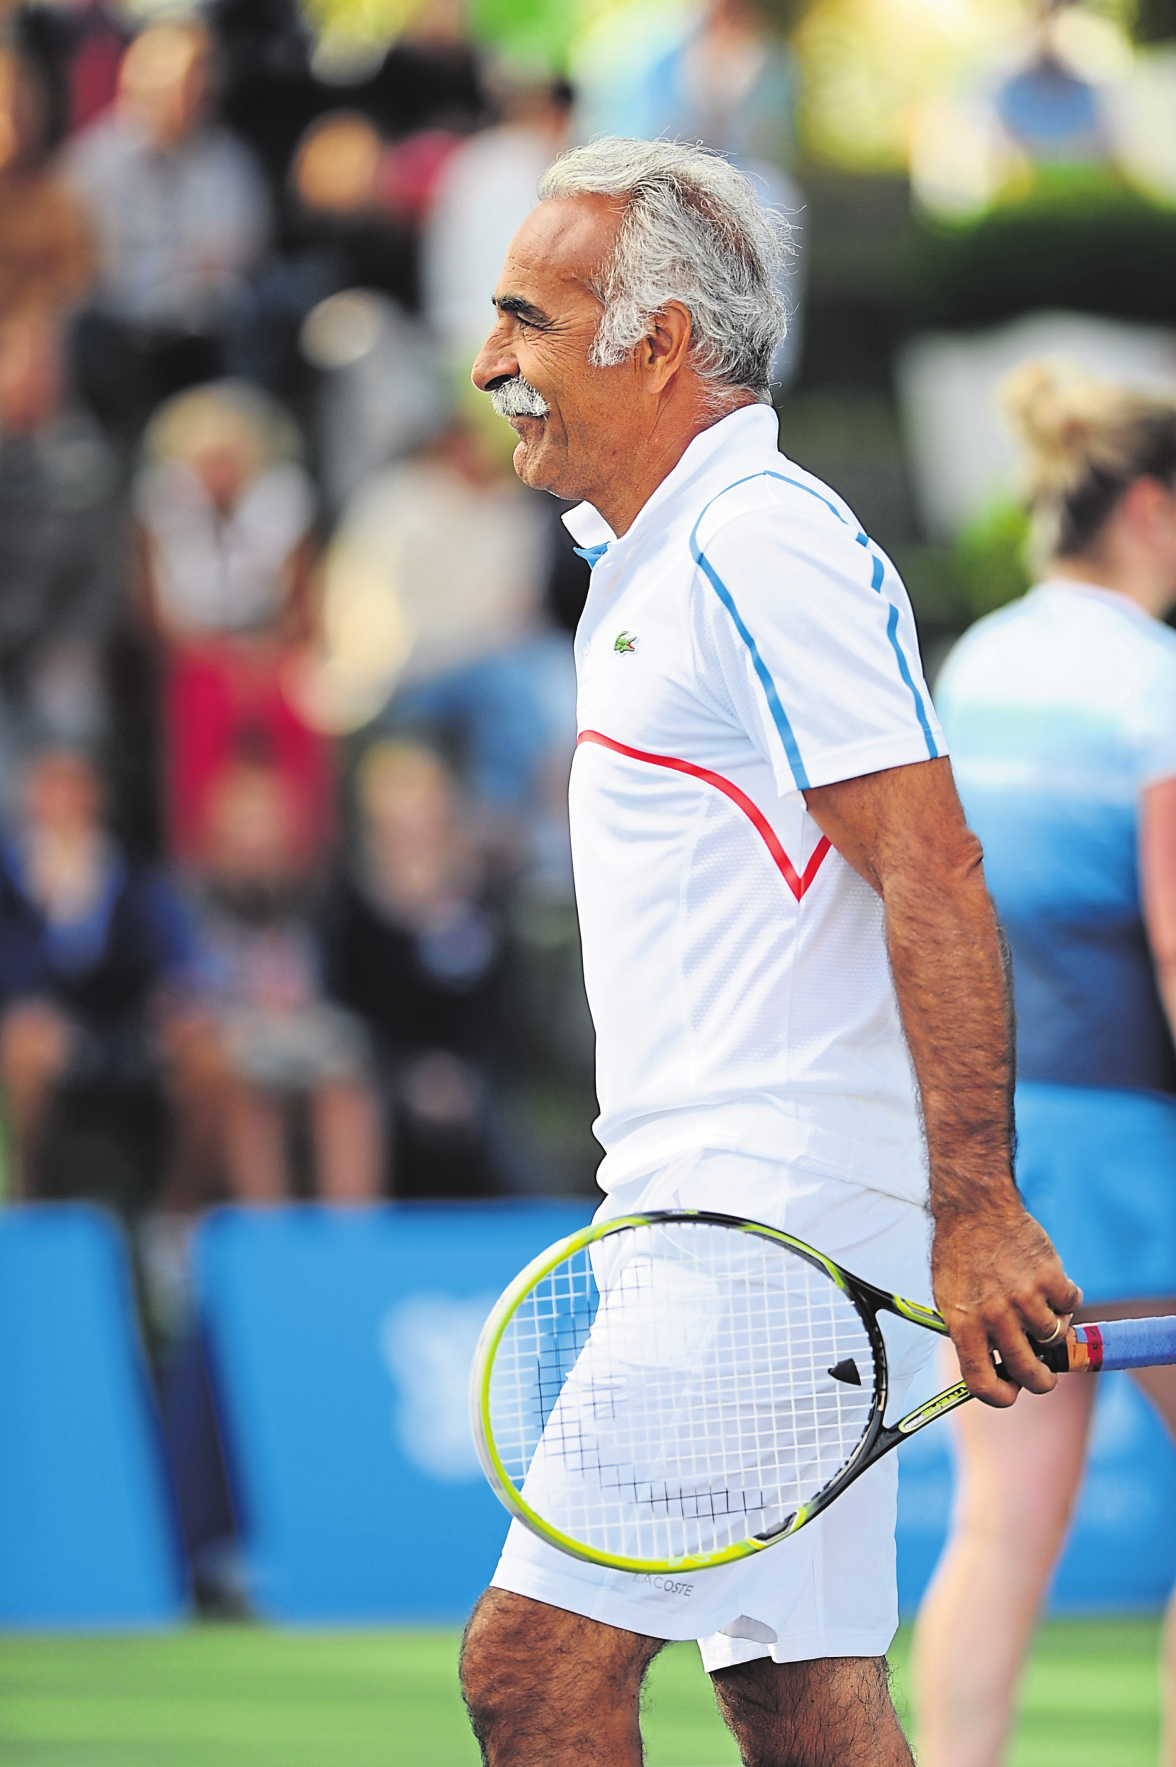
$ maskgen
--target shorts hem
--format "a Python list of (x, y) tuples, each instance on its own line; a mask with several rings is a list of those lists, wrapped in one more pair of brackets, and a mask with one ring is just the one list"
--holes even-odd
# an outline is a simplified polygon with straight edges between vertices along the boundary
[(811, 1631), (784, 1636), (770, 1645), (714, 1633), (698, 1641), (704, 1668), (709, 1673), (752, 1661), (768, 1659), (780, 1664), (829, 1658), (876, 1658), (885, 1656), (898, 1628), (892, 1626), (886, 1629), (861, 1630)]

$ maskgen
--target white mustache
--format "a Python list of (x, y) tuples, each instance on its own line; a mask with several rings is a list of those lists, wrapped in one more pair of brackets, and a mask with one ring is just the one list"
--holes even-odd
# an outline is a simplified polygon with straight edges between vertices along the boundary
[(504, 418), (519, 417), (543, 418), (549, 415), (550, 407), (541, 394), (519, 374), (493, 389), (489, 395), (492, 406), (497, 415)]

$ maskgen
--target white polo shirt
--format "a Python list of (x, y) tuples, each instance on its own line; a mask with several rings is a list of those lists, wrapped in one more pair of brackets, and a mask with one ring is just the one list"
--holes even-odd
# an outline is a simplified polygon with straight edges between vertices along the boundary
[(761, 404), (737, 410), (698, 436), (619, 540), (589, 503), (563, 517), (594, 568), (576, 639), (579, 739), (571, 780), (572, 842), (587, 988), (597, 1032), (598, 1136), (607, 1153), (598, 1179), (606, 1192), (698, 1146), (749, 1153), (828, 1173), (914, 1202), (926, 1200), (926, 1162), (913, 1075), (888, 965), (881, 901), (824, 838), (805, 807), (802, 789), (934, 757), (946, 751), (920, 668), (913, 615), (899, 576), (833, 491), (778, 453), (776, 414)]

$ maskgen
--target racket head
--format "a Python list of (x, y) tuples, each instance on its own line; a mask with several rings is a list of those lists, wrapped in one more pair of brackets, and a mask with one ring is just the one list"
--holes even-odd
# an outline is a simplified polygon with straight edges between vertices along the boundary
[(748, 1558), (796, 1532), (862, 1469), (882, 1428), (888, 1387), (885, 1350), (870, 1290), (805, 1242), (762, 1224), (707, 1211), (653, 1211), (591, 1225), (539, 1254), (505, 1291), (484, 1325), (471, 1374), (471, 1427), (483, 1471), (506, 1509), (542, 1539), (577, 1558), (638, 1574), (704, 1568)]

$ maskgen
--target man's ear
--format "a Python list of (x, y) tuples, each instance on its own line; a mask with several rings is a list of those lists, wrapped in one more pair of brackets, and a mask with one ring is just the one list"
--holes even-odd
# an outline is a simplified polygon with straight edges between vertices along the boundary
[(651, 318), (651, 328), (642, 341), (639, 358), (643, 370), (657, 388), (668, 385), (684, 364), (689, 351), (692, 335), (692, 321), (689, 311), (682, 302), (672, 301)]

